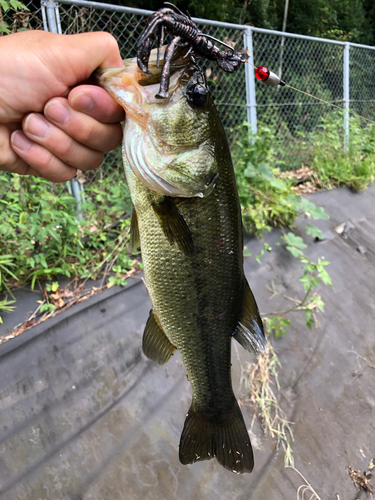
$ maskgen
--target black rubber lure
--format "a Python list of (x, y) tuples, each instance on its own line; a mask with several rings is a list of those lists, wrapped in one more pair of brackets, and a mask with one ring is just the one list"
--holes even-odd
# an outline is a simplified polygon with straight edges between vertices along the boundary
[[(163, 44), (165, 27), (174, 37), (167, 47), (164, 54), (164, 63), (161, 75), (160, 88), (156, 97), (162, 99), (167, 98), (169, 86), (170, 68), (171, 61), (177, 46), (189, 47), (189, 51), (186, 55), (193, 53), (198, 56), (204, 57), (209, 60), (216, 61), (219, 67), (228, 73), (232, 73), (239, 67), (241, 62), (245, 62), (242, 58), (242, 54), (233, 50), (233, 48), (223, 42), (200, 31), (189, 15), (185, 15), (174, 5), (167, 2), (163, 5), (169, 5), (157, 11), (148, 19), (148, 25), (138, 42), (137, 63), (139, 68), (144, 72), (149, 74), (148, 65), (149, 58), (153, 43), (152, 37), (156, 32), (158, 35), (158, 44), (157, 61), (159, 61), (159, 52)], [(210, 41), (213, 40), (228, 48), (228, 50), (221, 50)]]

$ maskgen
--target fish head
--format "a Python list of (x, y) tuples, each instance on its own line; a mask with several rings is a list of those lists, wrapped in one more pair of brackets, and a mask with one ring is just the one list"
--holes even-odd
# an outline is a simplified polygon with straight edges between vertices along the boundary
[(123, 151), (133, 172), (146, 187), (161, 194), (177, 197), (205, 197), (211, 193), (218, 178), (218, 169), (217, 152), (220, 139), (217, 135), (217, 114), (213, 112), (213, 105), (203, 72), (186, 53), (186, 49), (179, 48), (171, 62), (168, 97), (162, 99), (158, 96), (164, 60), (162, 53), (158, 64), (156, 51), (152, 51), (149, 63), (150, 74), (143, 73), (138, 67), (135, 58), (124, 60), (124, 68), (114, 68), (99, 70), (98, 81), (126, 111), (126, 119), (124, 130)]

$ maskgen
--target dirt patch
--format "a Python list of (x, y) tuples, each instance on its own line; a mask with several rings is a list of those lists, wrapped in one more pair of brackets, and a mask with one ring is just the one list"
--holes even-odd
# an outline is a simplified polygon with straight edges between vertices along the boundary
[(320, 190), (320, 184), (316, 174), (312, 169), (306, 166), (303, 166), (297, 170), (291, 171), (281, 172), (279, 176), (284, 179), (291, 179), (293, 183), (292, 189), (295, 193), (300, 195), (309, 194)]

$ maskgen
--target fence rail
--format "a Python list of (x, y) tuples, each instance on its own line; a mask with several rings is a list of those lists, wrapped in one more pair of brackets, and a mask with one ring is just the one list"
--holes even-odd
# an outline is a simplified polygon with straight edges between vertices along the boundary
[[(348, 111), (354, 111), (367, 118), (375, 120), (375, 47), (318, 38), (202, 19), (194, 19), (206, 33), (235, 45), (236, 50), (244, 49), (250, 63), (256, 66), (265, 65), (278, 74), (290, 85), (339, 106), (343, 109), (342, 123), (343, 143), (348, 146), (350, 138)], [(234, 75), (229, 75), (220, 70), (214, 62), (201, 60), (209, 85), (232, 146), (238, 137), (237, 126), (248, 120), (255, 133), (260, 123), (270, 126), (286, 152), (291, 141), (295, 140), (299, 133), (309, 134), (315, 131), (325, 116), (331, 112), (331, 107), (304, 94), (298, 93), (289, 88), (271, 87), (255, 80), (254, 67), (245, 63)], [(28, 4), (30, 13), (17, 13), (5, 20), (15, 30), (22, 28), (43, 29), (63, 33), (79, 33), (87, 31), (103, 30), (111, 32), (117, 38), (123, 58), (135, 57), (137, 40), (144, 28), (145, 22), (151, 11), (81, 0), (61, 0), (57, 3), (52, 0), (43, 0), (40, 8), (36, 8), (35, 0)], [(86, 174), (86, 185), (104, 176), (109, 176), (118, 165), (119, 153), (109, 153), (100, 170)], [(82, 197), (82, 187), (73, 184), (71, 188), (77, 197)], [(296, 166), (285, 152), (285, 157), (279, 159), (282, 164)]]

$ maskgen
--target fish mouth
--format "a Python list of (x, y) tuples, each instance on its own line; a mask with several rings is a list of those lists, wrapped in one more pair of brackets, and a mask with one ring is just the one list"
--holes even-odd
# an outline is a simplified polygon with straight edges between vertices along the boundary
[[(157, 103), (156, 94), (159, 92), (160, 80), (164, 62), (164, 55), (166, 46), (162, 46), (158, 58), (156, 49), (152, 50), (150, 55), (148, 67), (150, 73), (148, 74), (141, 71), (138, 66), (136, 57), (123, 60), (124, 65), (120, 68), (96, 69), (95, 76), (99, 85), (108, 90), (119, 104), (124, 107), (126, 114), (138, 121), (143, 123), (146, 118), (146, 114), (143, 109), (145, 105)], [(179, 77), (192, 60), (188, 52), (187, 48), (178, 48), (172, 59), (170, 69), (170, 76), (171, 80), (170, 84), (172, 93), (178, 83)]]
[(160, 86), (160, 78), (163, 67), (164, 57), (164, 49), (161, 53), (158, 65), (156, 49), (151, 52), (148, 68), (151, 74), (143, 73), (137, 66), (136, 58), (124, 60), (124, 66), (120, 68), (99, 69), (96, 73), (98, 81), (126, 111), (126, 120), (124, 129), (123, 154), (127, 159), (132, 170), (145, 187), (162, 194), (174, 197), (204, 197), (211, 193), (215, 184), (215, 171), (210, 171), (202, 178), (192, 175), (185, 163), (197, 163), (198, 156), (210, 166), (213, 162), (213, 152), (208, 140), (202, 140), (199, 145), (184, 144), (177, 144), (169, 140), (166, 136), (155, 131), (155, 122), (154, 118), (160, 110), (172, 110), (174, 105), (185, 98), (181, 83), (185, 78), (192, 64), (191, 58), (187, 53), (187, 48), (179, 48), (171, 61), (169, 89), (169, 96), (161, 101), (157, 96)]

